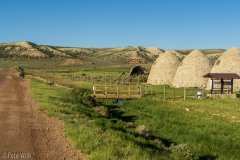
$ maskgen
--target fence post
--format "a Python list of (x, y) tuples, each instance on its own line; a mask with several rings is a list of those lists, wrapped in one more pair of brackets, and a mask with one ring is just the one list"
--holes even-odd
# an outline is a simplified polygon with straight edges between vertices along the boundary
[(175, 87), (174, 89), (174, 101), (176, 96), (175, 93)]
[(147, 89), (147, 84), (145, 84), (145, 94), (148, 94)]
[(186, 100), (186, 88), (184, 86), (184, 100)]
[(151, 83), (150, 86), (151, 94), (153, 94), (152, 87)]
[(111, 76), (111, 74), (109, 78), (110, 84), (111, 86), (112, 83)]
[(131, 96), (130, 97), (131, 92), (131, 87), (129, 82), (129, 99)]
[(119, 88), (117, 84), (117, 97), (119, 100)]
[(142, 87), (140, 85), (140, 94), (142, 97)]
[(105, 84), (105, 95), (107, 99), (107, 86)]
[(94, 96), (96, 95), (96, 86), (95, 85), (93, 86)]
[(166, 100), (166, 85), (164, 83), (164, 100)]

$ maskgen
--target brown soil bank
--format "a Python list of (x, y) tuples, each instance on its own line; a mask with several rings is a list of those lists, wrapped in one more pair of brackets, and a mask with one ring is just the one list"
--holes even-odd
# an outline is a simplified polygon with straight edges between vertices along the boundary
[(19, 78), (10, 71), (3, 68), (0, 72), (0, 159), (26, 159), (49, 160), (68, 160), (83, 159), (82, 154), (78, 151), (73, 149), (71, 144), (67, 140), (64, 136), (63, 131), (64, 124), (62, 121), (52, 118), (47, 117), (43, 112), (37, 111), (36, 106), (34, 102), (31, 97), (29, 89), (28, 81), (23, 79)]

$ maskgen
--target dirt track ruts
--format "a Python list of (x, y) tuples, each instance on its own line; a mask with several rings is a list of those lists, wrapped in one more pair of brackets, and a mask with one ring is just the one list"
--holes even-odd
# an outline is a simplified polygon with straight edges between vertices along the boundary
[(37, 110), (35, 101), (32, 98), (31, 93), (29, 87), (29, 81), (18, 77), (11, 71), (3, 68), (0, 72), (0, 159), (23, 159), (52, 160), (67, 160), (84, 159), (83, 155), (77, 150), (73, 149), (72, 145), (69, 142), (65, 137), (63, 133), (64, 122), (56, 119), (47, 117), (44, 113)]

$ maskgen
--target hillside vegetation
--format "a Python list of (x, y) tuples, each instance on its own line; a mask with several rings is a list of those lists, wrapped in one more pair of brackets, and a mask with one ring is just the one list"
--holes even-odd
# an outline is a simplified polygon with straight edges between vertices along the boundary
[(24, 58), (69, 58), (82, 60), (81, 62), (104, 63), (106, 62), (114, 64), (117, 63), (144, 63), (153, 62), (158, 56), (160, 54), (164, 52), (163, 50), (156, 48), (133, 47), (111, 48), (83, 48), (63, 47), (47, 46), (41, 45), (37, 45), (33, 43), (29, 42), (15, 42), (13, 43), (0, 44), (0, 58), (15, 58), (17, 57)]
[[(130, 47), (132, 46), (117, 48), (86, 48), (66, 47), (54, 46), (38, 45), (31, 42), (14, 42), (12, 43), (8, 43), (0, 44), (0, 58), (32, 58), (36, 59), (59, 58), (68, 58), (68, 61), (72, 62), (69, 64), (74, 64), (71, 59), (80, 59), (80, 63), (93, 63), (100, 64), (104, 63), (111, 64), (133, 64), (150, 63), (154, 62), (157, 57), (166, 51), (155, 47)], [(202, 49), (201, 51), (208, 56), (210, 60), (214, 61), (226, 50), (220, 49)], [(188, 54), (193, 50), (176, 50), (172, 51), (179, 57), (182, 59)], [(78, 63), (78, 61), (75, 62)]]

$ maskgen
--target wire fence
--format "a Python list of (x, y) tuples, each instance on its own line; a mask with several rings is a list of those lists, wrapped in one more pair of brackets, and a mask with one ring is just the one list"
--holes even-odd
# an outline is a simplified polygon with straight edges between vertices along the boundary
[(114, 76), (108, 75), (110, 76), (103, 75), (97, 76), (81, 74), (83, 75), (72, 75), (68, 74), (70, 75), (62, 75), (63, 80), (64, 79), (68, 79), (72, 81), (79, 81), (86, 82), (90, 83), (94, 85), (130, 85), (141, 85), (142, 91), (142, 95), (154, 95), (162, 99), (167, 100), (190, 99), (188, 98), (195, 99), (201, 99), (205, 98), (207, 93), (204, 89), (194, 88), (175, 88), (171, 87), (168, 85), (159, 85), (155, 86), (146, 83), (146, 76), (127, 76), (129, 75)]
[(137, 84), (145, 82), (147, 80), (147, 76), (143, 75), (136, 76), (120, 75), (122, 76), (102, 75), (88, 75), (84, 74), (78, 75), (73, 75), (70, 74), (66, 75), (62, 75), (62, 78), (74, 81), (78, 81), (87, 82), (95, 84), (103, 84), (107, 85), (120, 84), (125, 85), (130, 83), (135, 84)]
[[(190, 99), (202, 99), (206, 97), (207, 93), (208, 92), (203, 89), (197, 88), (175, 88), (171, 87), (168, 85), (162, 85), (158, 86), (151, 86), (152, 88), (150, 90), (152, 90), (151, 94), (156, 96), (162, 99), (167, 100), (172, 100), (185, 99), (183, 100)], [(148, 95), (149, 93), (149, 89), (148, 90), (147, 93)]]

